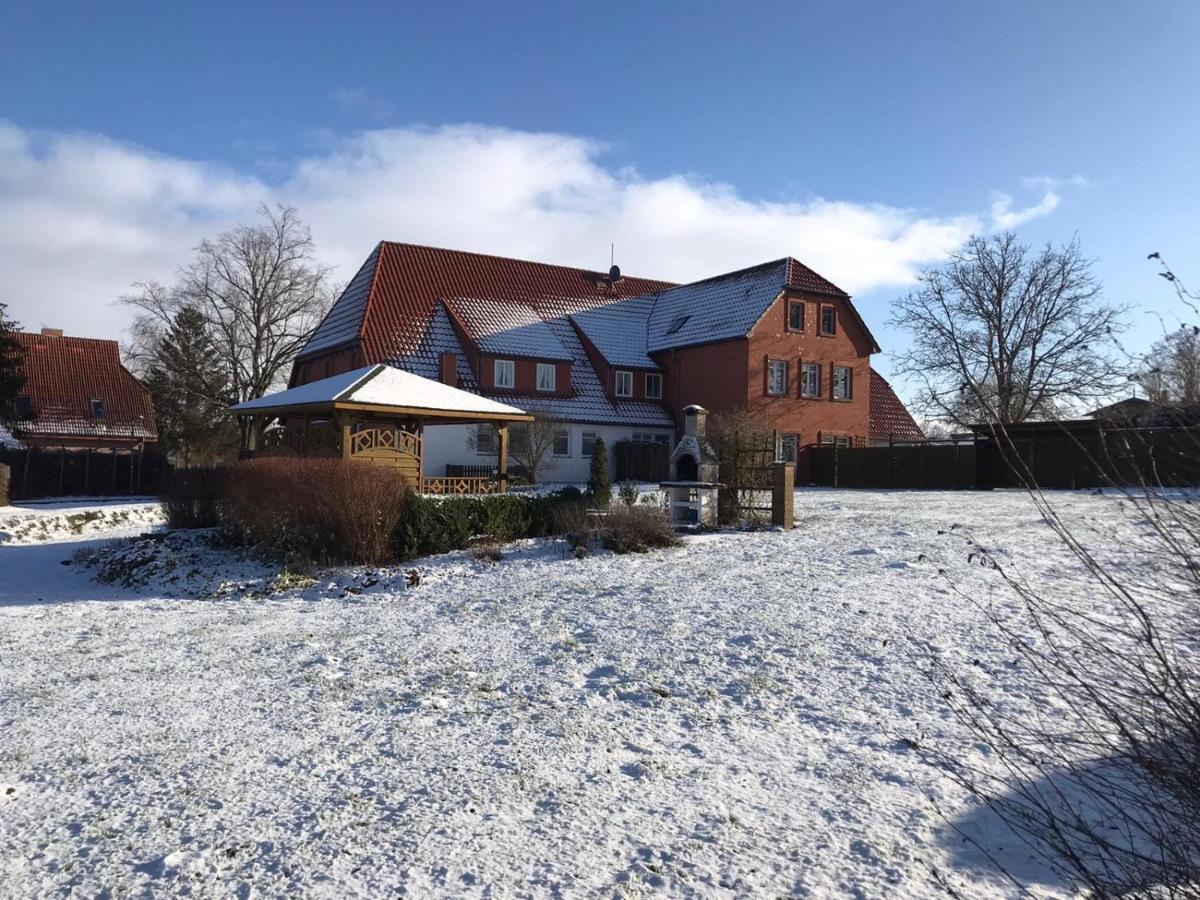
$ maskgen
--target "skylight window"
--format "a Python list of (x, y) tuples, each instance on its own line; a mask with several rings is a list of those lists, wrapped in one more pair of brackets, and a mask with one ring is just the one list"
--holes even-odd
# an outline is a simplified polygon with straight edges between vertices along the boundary
[(684, 315), (678, 317), (671, 322), (665, 333), (667, 335), (675, 334), (685, 325), (690, 318), (690, 315)]

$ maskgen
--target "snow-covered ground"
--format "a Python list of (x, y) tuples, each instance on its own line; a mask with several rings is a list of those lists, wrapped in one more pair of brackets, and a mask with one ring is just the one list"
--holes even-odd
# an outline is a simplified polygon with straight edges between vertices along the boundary
[[(125, 587), (97, 583), (73, 557), (99, 539), (145, 532), (159, 519), (149, 504), (109, 504), (129, 515), (77, 533), (70, 517), (85, 509), (0, 509), (0, 587), (0, 896), (481, 896), (700, 895), (922, 897), (937, 893), (939, 878), (964, 897), (1004, 895), (1013, 889), (947, 822), (989, 839), (989, 850), (1028, 877), (1045, 876), (1015, 840), (995, 829), (920, 755), (920, 746), (979, 755), (920, 672), (919, 641), (1005, 687), (1011, 702), (1022, 702), (1026, 678), (979, 611), (950, 589), (1017, 611), (995, 573), (968, 561), (964, 529), (1083, 604), (1096, 594), (1021, 493), (799, 492), (793, 532), (723, 533), (688, 538), (682, 548), (642, 556), (571, 558), (555, 542), (525, 542), (495, 565), (455, 553), (392, 570), (327, 572), (311, 585), (271, 593), (275, 571), (189, 536), (143, 543)], [(1118, 498), (1063, 493), (1054, 498), (1106, 558), (1142, 565), (1145, 538)], [(29, 515), (58, 517), (42, 531), (22, 524)], [(421, 579), (405, 587), (408, 567)]]

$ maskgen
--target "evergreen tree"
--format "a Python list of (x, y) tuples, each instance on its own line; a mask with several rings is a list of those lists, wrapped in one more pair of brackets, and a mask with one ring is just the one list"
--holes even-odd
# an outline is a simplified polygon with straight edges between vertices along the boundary
[(597, 437), (594, 446), (587, 485), (589, 495), (593, 504), (600, 507), (608, 507), (611, 501), (611, 483), (609, 474), (607, 449), (603, 439)]
[(234, 419), (228, 411), (231, 391), (208, 333), (203, 315), (193, 307), (183, 307), (154, 346), (152, 358), (144, 380), (154, 399), (160, 444), (177, 462), (186, 465), (211, 462), (232, 456), (238, 446), (239, 434)]
[(0, 303), (0, 422), (12, 421), (17, 418), (16, 407), (16, 399), (25, 381), (19, 370), (21, 362), (22, 349), (15, 337), (15, 332), (19, 330), (19, 325), (6, 317), (7, 304)]

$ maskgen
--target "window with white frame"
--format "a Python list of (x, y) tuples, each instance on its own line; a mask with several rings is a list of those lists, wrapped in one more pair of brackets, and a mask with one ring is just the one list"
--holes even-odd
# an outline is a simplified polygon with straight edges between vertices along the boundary
[(645, 377), (645, 395), (646, 399), (662, 399), (662, 386), (663, 384), (662, 375), (658, 373), (647, 373)]
[(844, 366), (833, 366), (833, 398), (839, 400), (850, 400), (852, 397), (852, 368)]
[(536, 369), (536, 386), (538, 391), (543, 392), (554, 392), (556, 389), (556, 366), (552, 364), (548, 364), (538, 363)]
[(617, 370), (615, 373), (615, 393), (617, 397), (633, 397), (633, 373), (629, 371)]
[(783, 360), (769, 360), (767, 374), (767, 394), (778, 396), (787, 394), (788, 372), (788, 363)]
[(817, 398), (821, 396), (821, 365), (817, 363), (803, 363), (801, 370), (801, 397)]
[(799, 434), (784, 434), (779, 436), (779, 445), (777, 449), (777, 458), (781, 461), (791, 463), (795, 463), (797, 459), (799, 444)]
[(823, 433), (821, 437), (821, 444), (827, 446), (834, 446), (840, 448), (851, 448), (851, 438), (847, 435), (839, 435)]
[(554, 456), (559, 457), (566, 457), (570, 455), (570, 433), (568, 429), (564, 428), (560, 428), (555, 431), (552, 451)]
[(506, 360), (498, 359), (494, 361), (494, 386), (497, 388), (515, 388), (515, 364), (513, 360)]
[(497, 434), (494, 426), (486, 423), (481, 423), (476, 426), (475, 437), (475, 447), (477, 452), (481, 454), (495, 454), (497, 451)]
[(582, 444), (581, 449), (583, 457), (590, 457), (594, 455), (594, 449), (597, 438), (597, 432), (591, 431), (582, 431)]

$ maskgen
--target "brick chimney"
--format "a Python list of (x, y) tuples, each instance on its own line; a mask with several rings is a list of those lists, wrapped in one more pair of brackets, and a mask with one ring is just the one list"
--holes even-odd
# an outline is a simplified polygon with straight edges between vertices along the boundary
[(41, 330), (41, 336), (58, 337), (63, 337), (63, 329), (43, 327)]
[(447, 351), (442, 351), (440, 359), (440, 381), (445, 384), (452, 386), (457, 386), (457, 362), (455, 353)]

